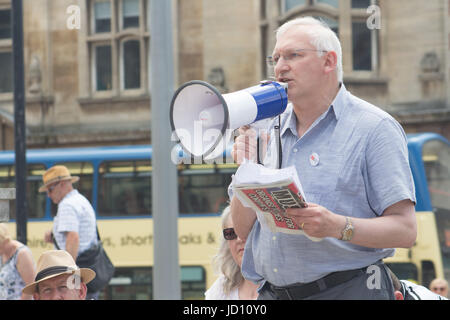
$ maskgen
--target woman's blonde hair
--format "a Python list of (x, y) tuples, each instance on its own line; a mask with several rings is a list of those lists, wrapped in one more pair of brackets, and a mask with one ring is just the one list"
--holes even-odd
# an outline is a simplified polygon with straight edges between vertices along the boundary
[[(239, 265), (234, 260), (227, 242), (222, 235), (218, 253), (213, 257), (213, 264), (214, 268), (217, 273), (221, 273), (225, 276), (224, 287), (224, 293), (228, 295), (233, 289), (239, 286), (244, 279), (241, 273), (241, 269)], [(231, 209), (228, 205), (223, 211), (221, 217), (222, 225), (222, 229), (227, 228), (227, 223), (231, 217)]]
[(10, 240), (11, 238), (7, 225), (4, 223), (0, 223), (0, 244), (7, 240)]

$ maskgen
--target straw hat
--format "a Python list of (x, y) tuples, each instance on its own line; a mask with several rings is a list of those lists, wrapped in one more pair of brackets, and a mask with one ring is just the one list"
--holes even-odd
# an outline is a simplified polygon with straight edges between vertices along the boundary
[(64, 250), (50, 250), (42, 253), (37, 263), (37, 274), (35, 278), (35, 282), (32, 283), (23, 288), (23, 293), (28, 294), (33, 294), (36, 290), (36, 286), (41, 282), (63, 274), (73, 274), (75, 273), (80, 274), (82, 282), (86, 284), (95, 278), (95, 272), (88, 268), (78, 268), (78, 267), (70, 254)]
[(71, 176), (69, 171), (66, 166), (60, 165), (56, 165), (47, 170), (43, 175), (43, 181), (44, 185), (39, 188), (39, 192), (46, 192), (49, 185), (53, 183), (65, 180), (71, 180), (72, 183), (76, 182), (80, 179), (79, 178), (78, 176)]

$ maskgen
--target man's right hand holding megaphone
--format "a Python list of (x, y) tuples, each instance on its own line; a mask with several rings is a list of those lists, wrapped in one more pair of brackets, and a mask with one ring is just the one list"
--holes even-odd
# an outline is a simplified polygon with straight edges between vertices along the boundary
[(246, 160), (253, 162), (258, 162), (258, 153), (259, 155), (259, 160), (262, 162), (265, 157), (270, 136), (266, 130), (259, 130), (255, 128), (250, 125), (247, 125), (239, 128), (239, 135), (236, 139), (232, 149), (231, 154), (234, 160), (237, 164), (241, 164)]

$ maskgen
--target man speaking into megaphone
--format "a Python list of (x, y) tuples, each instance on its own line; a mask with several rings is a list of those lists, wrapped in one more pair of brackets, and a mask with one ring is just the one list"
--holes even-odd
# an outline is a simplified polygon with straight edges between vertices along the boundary
[[(288, 214), (310, 237), (325, 238), (317, 243), (305, 236), (271, 232), (258, 213), (242, 205), (238, 198), (232, 196), (231, 204), (234, 227), (240, 239), (247, 239), (242, 265), (243, 277), (260, 284), (259, 299), (394, 299), (392, 283), (382, 259), (393, 255), (396, 247), (410, 248), (416, 239), (415, 200), (414, 185), (409, 166), (406, 136), (401, 126), (388, 114), (377, 107), (352, 95), (343, 85), (342, 50), (336, 34), (324, 23), (311, 17), (301, 17), (285, 23), (277, 31), (275, 48), (267, 63), (272, 64), (277, 83), (287, 83), (289, 104), (279, 120), (282, 156), (281, 167), (296, 166), (308, 204), (308, 208), (288, 209)], [(254, 134), (244, 126), (239, 129), (241, 135), (236, 138), (232, 153), (236, 162), (241, 163), (245, 159), (253, 158), (256, 153)], [(262, 163), (274, 163), (278, 154), (269, 152)], [(278, 125), (278, 116), (269, 127)], [(274, 144), (276, 139), (270, 139), (269, 148)]]

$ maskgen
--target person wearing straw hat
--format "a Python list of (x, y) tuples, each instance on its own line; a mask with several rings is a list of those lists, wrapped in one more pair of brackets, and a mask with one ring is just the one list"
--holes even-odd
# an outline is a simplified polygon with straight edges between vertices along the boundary
[[(53, 228), (45, 233), (44, 238), (45, 242), (54, 243), (56, 249), (62, 249), (70, 253), (74, 260), (82, 253), (98, 243), (96, 228), (96, 222), (95, 211), (87, 198), (80, 194), (77, 190), (73, 188), (72, 183), (79, 181), (79, 176), (71, 176), (67, 167), (60, 165), (55, 165), (47, 170), (43, 175), (43, 185), (39, 188), (39, 192), (46, 192), (51, 201), (59, 206), (53, 221)], [(88, 299), (92, 298), (97, 299), (99, 292), (88, 292)]]
[(95, 278), (95, 272), (88, 268), (79, 268), (75, 263), (74, 259), (67, 251), (61, 250), (50, 250), (43, 253), (40, 257), (37, 264), (37, 273), (34, 281), (23, 288), (22, 293), (32, 295), (35, 300), (85, 300), (87, 292), (86, 284)]

